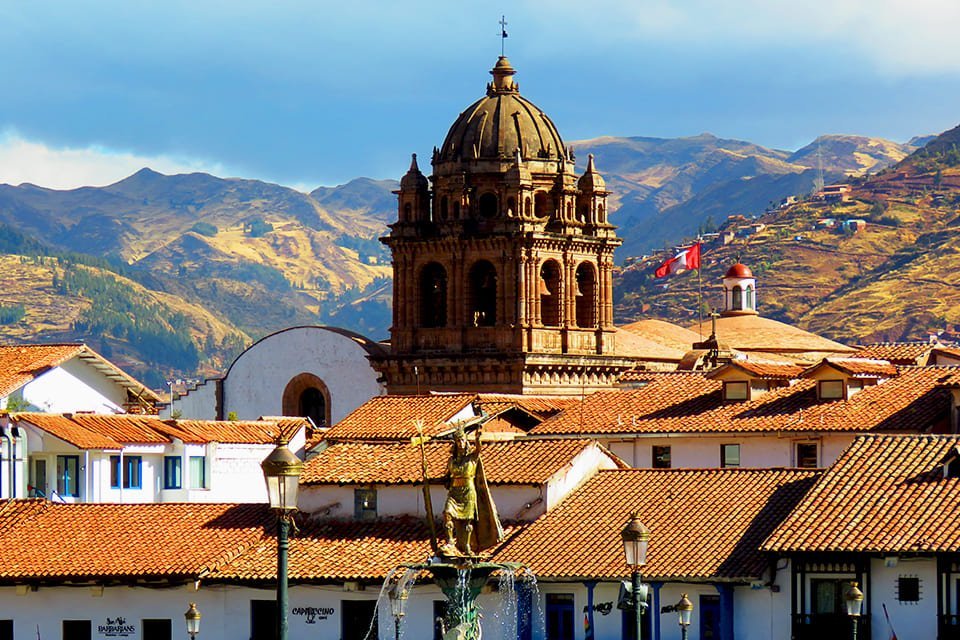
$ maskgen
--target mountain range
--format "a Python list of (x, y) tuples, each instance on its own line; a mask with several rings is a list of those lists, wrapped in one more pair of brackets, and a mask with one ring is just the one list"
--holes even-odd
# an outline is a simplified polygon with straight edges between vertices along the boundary
[(654, 269), (670, 252), (662, 252), (634, 261), (619, 273), (615, 288), (618, 317), (625, 321), (655, 316), (684, 325), (694, 325), (703, 311), (722, 306), (719, 281), (729, 265), (739, 260), (750, 266), (757, 277), (758, 307), (762, 315), (779, 319), (848, 344), (882, 341), (925, 341), (933, 337), (949, 343), (960, 340), (960, 237), (956, 232), (960, 219), (960, 127), (935, 137), (895, 165), (866, 176), (847, 178), (851, 190), (846, 198), (831, 200), (809, 198), (786, 206), (776, 207), (749, 219), (739, 216), (724, 220), (717, 235), (709, 236), (703, 243), (702, 302), (695, 271), (664, 279), (653, 278)]
[[(226, 179), (200, 173), (170, 176), (144, 169), (113, 185), (60, 191), (29, 185), (0, 185), (0, 336), (9, 341), (84, 340), (153, 383), (169, 376), (221, 370), (242, 347), (265, 334), (291, 325), (326, 323), (350, 327), (379, 340), (388, 336), (391, 294), (389, 254), (377, 239), (396, 216), (395, 181), (359, 178), (337, 187), (320, 187), (309, 193), (255, 180)], [(612, 194), (612, 216), (625, 243), (619, 259), (650, 252), (724, 223), (729, 214), (759, 215), (786, 196), (807, 194), (821, 173), (827, 182), (877, 171), (903, 160), (922, 140), (904, 144), (858, 136), (823, 136), (794, 153), (704, 134), (686, 138), (600, 138), (574, 143), (581, 165), (591, 153)], [(644, 286), (627, 269), (620, 283), (621, 317), (635, 317), (639, 310), (628, 301)]]

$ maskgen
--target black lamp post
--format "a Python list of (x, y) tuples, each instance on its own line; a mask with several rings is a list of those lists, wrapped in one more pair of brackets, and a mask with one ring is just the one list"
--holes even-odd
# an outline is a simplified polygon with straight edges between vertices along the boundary
[(267, 487), (269, 505), (277, 514), (278, 545), (277, 550), (277, 640), (287, 640), (287, 608), (288, 597), (287, 588), (288, 542), (289, 526), (293, 513), (297, 508), (297, 498), (299, 478), (304, 464), (287, 448), (287, 440), (281, 436), (276, 447), (261, 463)]
[(681, 629), (681, 640), (687, 640), (688, 627), (690, 626), (692, 614), (694, 608), (686, 593), (683, 593), (681, 597), (680, 601), (675, 605), (679, 620), (679, 624)]
[(864, 596), (863, 592), (859, 589), (857, 582), (851, 582), (850, 588), (845, 597), (845, 602), (848, 615), (851, 621), (851, 636), (852, 640), (857, 640), (858, 626)]
[(642, 640), (641, 616), (642, 612), (641, 599), (641, 567), (646, 564), (646, 554), (650, 536), (649, 531), (640, 521), (638, 514), (634, 513), (624, 528), (621, 532), (621, 538), (623, 542), (626, 562), (632, 569), (632, 598), (635, 612), (636, 640)]
[(199, 632), (200, 621), (202, 617), (195, 604), (191, 602), (188, 609), (184, 615), (186, 627), (186, 630), (191, 639), (194, 640)]
[(391, 611), (394, 618), (395, 626), (395, 640), (399, 640), (400, 636), (402, 619), (405, 615), (405, 607), (408, 599), (409, 591), (402, 586), (400, 582), (396, 582), (392, 587), (389, 592)]

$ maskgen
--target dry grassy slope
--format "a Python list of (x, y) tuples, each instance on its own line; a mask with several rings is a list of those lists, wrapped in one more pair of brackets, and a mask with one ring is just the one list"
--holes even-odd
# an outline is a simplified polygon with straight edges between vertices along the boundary
[[(960, 202), (960, 169), (943, 170), (940, 188), (934, 188), (933, 175), (891, 170), (868, 180), (854, 192), (859, 201), (848, 204), (803, 203), (756, 219), (768, 226), (761, 233), (726, 246), (710, 245), (705, 246), (703, 277), (705, 303), (713, 307), (722, 307), (719, 282), (726, 268), (739, 258), (753, 269), (758, 278), (758, 299), (762, 315), (778, 318), (845, 343), (926, 338), (928, 334), (960, 323), (960, 241), (952, 227)], [(657, 281), (651, 278), (652, 270), (666, 256), (658, 255), (630, 266), (620, 275), (618, 284), (622, 297), (617, 307), (620, 322), (655, 316), (685, 325), (697, 317), (697, 286), (694, 272)], [(815, 221), (829, 216), (838, 220), (872, 217), (883, 224), (869, 223), (865, 231), (851, 235), (828, 229), (814, 229)], [(886, 203), (885, 220), (872, 210), (875, 200)]]
[[(87, 298), (73, 294), (63, 295), (57, 292), (52, 285), (55, 270), (63, 271), (56, 259), (50, 258), (39, 259), (12, 255), (0, 255), (0, 305), (22, 304), (25, 308), (25, 317), (16, 324), (0, 326), (0, 338), (4, 341), (42, 341), (47, 338), (74, 340), (71, 326), (83, 311), (90, 308), (92, 302)], [(190, 335), (200, 344), (208, 335), (219, 343), (228, 335), (238, 335), (248, 341), (248, 336), (235, 326), (222, 320), (200, 305), (190, 303), (177, 296), (148, 289), (127, 278), (92, 267), (79, 266), (101, 275), (113, 278), (127, 287), (141, 300), (163, 306), (172, 312), (181, 313), (187, 317)], [(124, 353), (129, 357), (136, 354)]]

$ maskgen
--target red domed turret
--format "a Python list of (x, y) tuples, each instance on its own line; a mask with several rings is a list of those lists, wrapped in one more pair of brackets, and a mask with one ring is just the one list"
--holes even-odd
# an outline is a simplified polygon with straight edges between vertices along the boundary
[(729, 268), (724, 277), (727, 278), (752, 278), (754, 277), (749, 267), (739, 262), (737, 262)]
[(724, 311), (720, 314), (724, 317), (742, 315), (757, 315), (756, 280), (750, 269), (738, 261), (729, 268), (723, 278), (724, 300)]

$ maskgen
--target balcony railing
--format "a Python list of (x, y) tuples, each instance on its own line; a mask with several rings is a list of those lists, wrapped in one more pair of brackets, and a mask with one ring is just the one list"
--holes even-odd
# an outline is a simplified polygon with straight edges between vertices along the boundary
[[(792, 640), (850, 640), (851, 621), (848, 615), (837, 613), (831, 614), (793, 614), (792, 619)], [(860, 615), (858, 630), (858, 638), (870, 638), (869, 623), (869, 617)]]

